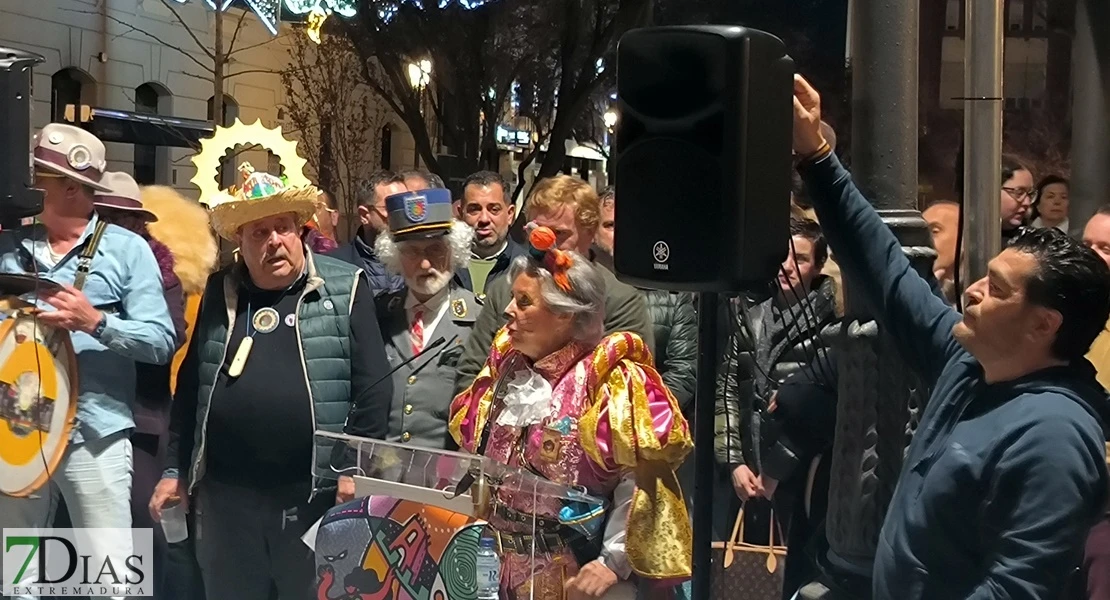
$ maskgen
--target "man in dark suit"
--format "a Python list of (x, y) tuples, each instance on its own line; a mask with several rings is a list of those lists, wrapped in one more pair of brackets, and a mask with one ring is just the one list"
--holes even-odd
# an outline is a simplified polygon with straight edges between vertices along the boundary
[(456, 364), (481, 309), (473, 293), (458, 284), (453, 278), (455, 270), (465, 270), (470, 255), (473, 232), (466, 224), (454, 220), (450, 192), (445, 189), (426, 189), (420, 191), (391, 195), (386, 200), (389, 230), (378, 237), (374, 250), (389, 272), (403, 277), (405, 284), (401, 290), (379, 297), (377, 311), (389, 361), (396, 370), (393, 376), (393, 398), (387, 440), (435, 449), (445, 448), (447, 441), (447, 416), (454, 389)]
[(385, 268), (380, 258), (374, 252), (375, 241), (388, 227), (385, 200), (389, 195), (401, 193), (406, 190), (404, 180), (397, 174), (385, 170), (372, 173), (369, 178), (360, 182), (356, 194), (357, 209), (360, 225), (353, 240), (328, 253), (327, 255), (357, 266), (362, 269), (375, 297), (401, 290), (404, 280), (398, 275), (389, 273)]

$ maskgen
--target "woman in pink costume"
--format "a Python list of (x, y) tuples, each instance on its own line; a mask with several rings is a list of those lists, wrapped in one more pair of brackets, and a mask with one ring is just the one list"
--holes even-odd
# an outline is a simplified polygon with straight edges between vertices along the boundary
[(508, 600), (598, 598), (632, 587), (627, 581), (633, 574), (659, 592), (648, 594), (651, 598), (666, 597), (671, 587), (690, 577), (692, 532), (674, 471), (692, 447), (689, 429), (677, 403), (654, 368), (651, 354), (639, 337), (628, 332), (602, 336), (605, 285), (597, 267), (575, 253), (555, 250), (555, 233), (542, 227), (529, 231), (530, 254), (515, 259), (508, 273), (513, 287), (507, 326), (496, 335), (488, 361), (472, 385), (452, 401), (450, 431), (462, 448), (608, 500), (594, 540), (567, 526), (567, 510), (557, 501), (539, 501), (520, 491), (496, 492), (490, 522), (500, 542), (502, 562), (502, 597)]

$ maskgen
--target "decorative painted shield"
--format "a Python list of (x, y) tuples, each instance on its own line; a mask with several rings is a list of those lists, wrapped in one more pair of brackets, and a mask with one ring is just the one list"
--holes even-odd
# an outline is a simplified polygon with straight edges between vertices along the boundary
[(0, 493), (11, 496), (24, 497), (31, 495), (47, 482), (63, 457), (75, 422), (77, 403), (77, 370), (76, 357), (68, 332), (38, 324), (32, 316), (23, 312), (17, 312), (0, 324)]
[(323, 518), (315, 539), (317, 578), (315, 600), (389, 600), (410, 599), (433, 600), (474, 600), (477, 596), (477, 551), (484, 523), (472, 517), (440, 508), (385, 496), (367, 496), (332, 508)]

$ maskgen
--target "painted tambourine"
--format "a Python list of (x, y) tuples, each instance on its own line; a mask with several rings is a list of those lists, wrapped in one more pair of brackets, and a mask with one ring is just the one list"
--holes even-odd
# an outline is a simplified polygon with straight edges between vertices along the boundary
[(65, 453), (76, 417), (77, 401), (77, 368), (76, 357), (68, 331), (39, 324), (29, 313), (19, 309), (0, 323), (0, 494), (23, 498), (34, 493), (46, 483), (55, 471)]

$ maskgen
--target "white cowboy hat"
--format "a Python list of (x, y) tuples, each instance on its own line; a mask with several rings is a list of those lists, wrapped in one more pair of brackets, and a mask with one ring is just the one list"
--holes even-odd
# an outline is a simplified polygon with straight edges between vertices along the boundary
[(111, 190), (99, 182), (106, 168), (104, 144), (94, 135), (82, 129), (64, 124), (52, 123), (45, 126), (40, 133), (35, 136), (33, 153), (36, 170), (48, 172), (65, 177), (88, 186), (98, 191), (106, 192)]
[(141, 198), (141, 191), (139, 186), (131, 176), (122, 172), (106, 172), (100, 181), (109, 191), (96, 191), (94, 198), (94, 205), (98, 207), (133, 212), (142, 217), (148, 222), (153, 222), (158, 220), (154, 214), (144, 208)]

